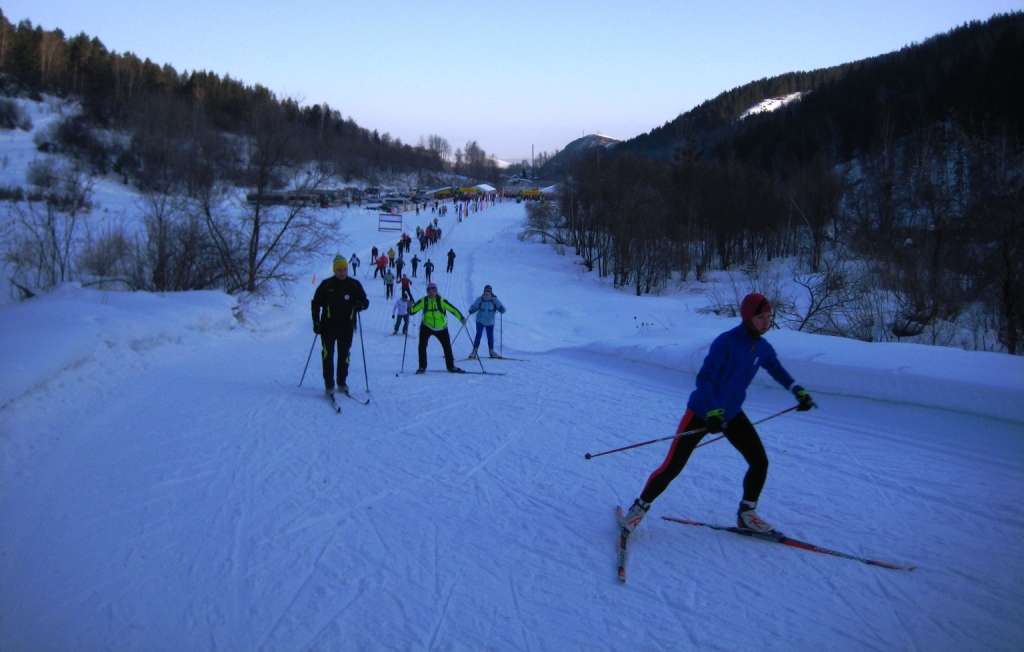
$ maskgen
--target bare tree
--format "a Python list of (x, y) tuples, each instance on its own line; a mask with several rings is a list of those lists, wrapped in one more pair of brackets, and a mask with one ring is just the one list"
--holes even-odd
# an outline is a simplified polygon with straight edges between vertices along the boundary
[[(793, 280), (796, 285), (802, 288), (806, 296), (802, 302), (794, 302), (794, 306), (800, 306), (790, 318), (786, 320), (794, 330), (834, 335), (842, 333), (845, 328), (839, 323), (842, 312), (853, 299), (853, 293), (845, 268), (844, 260), (836, 256), (829, 256), (820, 261), (816, 271), (794, 271)], [(785, 310), (782, 310), (782, 319), (786, 319)]]
[(128, 232), (123, 223), (112, 225), (105, 225), (99, 235), (87, 234), (80, 255), (79, 266), (84, 276), (93, 277), (89, 279), (83, 278), (83, 286), (97, 285), (105, 289), (116, 289), (126, 287), (133, 290), (139, 288), (134, 282), (133, 265), (137, 247), (135, 240)]
[(1024, 166), (1024, 153), (1011, 147), (1004, 133), (987, 141), (980, 140), (972, 145), (972, 176), (977, 198), (971, 212), (972, 220), (981, 226), (981, 238), (974, 250), (981, 272), (977, 280), (977, 290), (987, 306), (999, 340), (1009, 353), (1017, 355), (1024, 353), (1024, 180), (1019, 172)]
[(564, 231), (564, 220), (561, 216), (558, 204), (553, 202), (532, 202), (526, 206), (527, 220), (525, 227), (518, 236), (520, 240), (539, 238), (546, 244), (550, 240), (551, 244), (563, 246), (567, 244)]
[(823, 154), (819, 154), (812, 162), (801, 168), (788, 182), (788, 196), (791, 208), (799, 217), (795, 225), (791, 224), (792, 220), (788, 220), (787, 230), (801, 231), (798, 226), (803, 225), (806, 229), (807, 238), (804, 253), (811, 273), (819, 272), (825, 248), (827, 235), (831, 232), (833, 238), (838, 235), (839, 207), (844, 189), (842, 181), (835, 173)]
[[(301, 141), (302, 131), (290, 121), (277, 104), (266, 102), (257, 105), (249, 118), (247, 164), (242, 174), (243, 185), (253, 189), (244, 205), (239, 206), (226, 186), (212, 185), (201, 192), (200, 203), (209, 230), (219, 252), (226, 275), (228, 291), (256, 293), (264, 289), (268, 283), (294, 280), (288, 267), (303, 255), (314, 253), (332, 236), (338, 221), (319, 209), (316, 193), (332, 175), (303, 156), (308, 150)], [(284, 205), (272, 200), (271, 195), (286, 191), (289, 201)]]
[(449, 142), (444, 138), (436, 134), (432, 134), (427, 137), (426, 149), (436, 156), (439, 161), (443, 164), (445, 171), (451, 162), (452, 151)]
[(13, 265), (17, 282), (22, 285), (47, 288), (73, 278), (80, 239), (79, 224), (91, 211), (92, 182), (87, 176), (69, 166), (59, 166), (49, 159), (30, 167), (27, 177), (32, 186), (26, 202), (10, 202), (8, 209), (15, 226), (4, 252), (4, 259)]

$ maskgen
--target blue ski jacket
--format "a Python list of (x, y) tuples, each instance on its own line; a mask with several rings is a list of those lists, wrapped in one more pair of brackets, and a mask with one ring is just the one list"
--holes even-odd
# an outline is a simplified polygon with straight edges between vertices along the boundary
[(752, 339), (742, 325), (721, 334), (712, 343), (701, 369), (696, 378), (696, 388), (690, 396), (687, 407), (702, 420), (709, 411), (720, 409), (724, 411), (723, 419), (728, 422), (741, 411), (748, 387), (759, 369), (763, 367), (776, 381), (789, 390), (795, 385), (795, 381), (779, 362), (775, 350), (764, 338)]
[(498, 298), (494, 295), (489, 299), (482, 296), (476, 299), (467, 312), (471, 314), (476, 313), (476, 322), (485, 326), (493, 326), (495, 323), (495, 312), (503, 313), (507, 311)]

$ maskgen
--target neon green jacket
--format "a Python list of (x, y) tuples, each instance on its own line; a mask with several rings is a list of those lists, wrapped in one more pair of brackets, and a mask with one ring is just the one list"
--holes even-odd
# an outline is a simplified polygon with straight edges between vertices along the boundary
[(445, 311), (449, 312), (456, 316), (460, 323), (464, 318), (462, 313), (439, 295), (432, 299), (426, 296), (421, 297), (409, 310), (409, 314), (414, 314), (422, 310), (424, 313), (422, 320), (422, 324), (428, 328), (435, 331), (443, 330), (447, 328), (447, 320), (445, 315)]

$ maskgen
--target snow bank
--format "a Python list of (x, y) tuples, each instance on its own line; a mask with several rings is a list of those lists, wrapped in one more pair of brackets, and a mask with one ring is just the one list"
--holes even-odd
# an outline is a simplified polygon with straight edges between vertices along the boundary
[[(780, 330), (767, 335), (787, 369), (797, 381), (810, 389), (820, 404), (830, 395), (850, 396), (943, 409), (1024, 423), (1024, 357), (902, 343), (873, 343)], [(695, 374), (699, 371), (711, 342), (727, 325), (717, 330), (708, 328), (689, 333), (685, 339), (664, 334), (642, 334), (617, 340), (595, 342), (584, 347), (589, 351)], [(754, 384), (782, 389), (765, 372), (755, 376)]]
[(5, 371), (0, 378), (0, 407), (58, 375), (61, 371), (80, 366), (102, 355), (139, 352), (167, 343), (181, 343), (191, 334), (234, 328), (238, 324), (232, 313), (235, 299), (221, 292), (203, 291), (159, 295), (141, 292), (129, 293), (84, 289), (77, 284), (69, 283), (58, 287), (51, 293), (20, 303), (0, 306), (0, 356)]

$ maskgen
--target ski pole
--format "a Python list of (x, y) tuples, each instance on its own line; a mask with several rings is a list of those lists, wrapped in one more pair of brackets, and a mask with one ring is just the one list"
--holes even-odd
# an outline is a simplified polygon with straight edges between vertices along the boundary
[(697, 429), (660, 438), (611, 450), (606, 451), (596, 454), (585, 453), (585, 459), (590, 459), (601, 456), (623, 451), (677, 438), (692, 435), (706, 433), (706, 428)]
[(360, 338), (361, 350), (364, 369), (364, 380), (366, 388), (366, 393), (370, 393), (368, 385), (368, 374), (365, 353), (365, 349), (363, 337), (363, 329), (361, 323), (361, 310), (357, 314), (358, 327)]
[(478, 354), (477, 356), (477, 360), (480, 365), (482, 373), (486, 374), (487, 373), (482, 363), (482, 356)]
[[(791, 411), (795, 410), (799, 407), (798, 405), (786, 409), (780, 412), (753, 423), (752, 425), (757, 425)], [(715, 442), (725, 437), (724, 434), (699, 444), (694, 448), (698, 448)]]
[[(402, 363), (400, 373), (404, 373), (404, 364), (406, 355), (406, 351), (408, 339), (408, 333), (405, 331), (404, 336), (403, 350)], [(407, 329), (409, 324), (406, 324)]]
[(456, 336), (451, 340), (451, 344), (453, 347), (458, 338), (465, 329), (465, 323), (462, 323), (458, 332)]
[[(596, 457), (649, 445), (655, 443), (692, 435), (706, 433), (706, 427), (697, 429), (632, 445), (603, 452), (596, 454), (585, 453), (585, 459), (591, 459)], [(775, 414), (755, 422), (751, 425), (758, 425), (772, 419), (797, 409), (800, 406), (793, 406)], [(724, 434), (701, 444), (696, 447), (701, 447), (719, 440), (725, 437)]]
[(312, 352), (316, 342), (318, 334), (314, 334), (314, 338), (309, 354), (307, 358), (307, 362), (298, 386), (301, 387), (304, 380), (304, 376), (305, 376), (308, 369), (308, 365), (311, 359)]
[(503, 356), (503, 313), (499, 313), (500, 319), (500, 327), (499, 348), (499, 355)]

